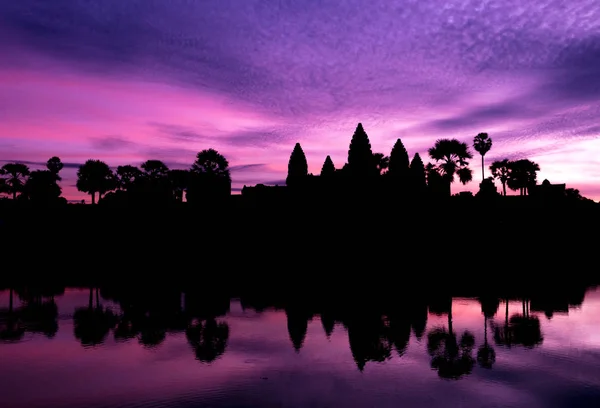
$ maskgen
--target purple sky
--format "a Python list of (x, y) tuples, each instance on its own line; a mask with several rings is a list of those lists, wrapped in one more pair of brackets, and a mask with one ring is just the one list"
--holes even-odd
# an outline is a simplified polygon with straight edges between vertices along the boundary
[[(113, 166), (126, 163), (140, 164), (144, 159), (161, 159), (174, 167), (189, 167), (197, 151), (212, 146), (227, 156), (233, 168), (234, 188), (259, 183), (284, 183), (290, 153), (295, 142), (302, 143), (312, 172), (318, 173), (327, 153), (340, 168), (346, 160), (349, 141), (358, 121), (363, 123), (375, 150), (388, 154), (396, 138), (401, 137), (411, 155), (418, 152), (424, 155), (437, 138), (456, 138), (470, 142), (478, 132), (488, 132), (495, 142), (486, 163), (498, 158), (529, 158), (541, 164), (540, 181), (565, 182), (591, 198), (600, 199), (600, 7), (596, 0), (522, 2), (518, 0), (491, 1), (295, 0), (101, 0), (22, 0), (0, 2), (0, 160), (44, 161), (55, 154), (74, 166), (65, 170), (64, 194), (70, 198), (82, 197), (73, 189), (75, 165), (89, 158), (103, 159)], [(473, 160), (474, 184), (452, 190), (475, 189), (481, 178), (478, 157)]]

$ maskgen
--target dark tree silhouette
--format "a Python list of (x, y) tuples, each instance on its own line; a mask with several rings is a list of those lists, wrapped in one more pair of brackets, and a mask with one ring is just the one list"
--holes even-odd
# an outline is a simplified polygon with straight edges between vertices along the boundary
[(482, 181), (485, 180), (484, 169), (484, 158), (485, 154), (489, 152), (492, 146), (492, 140), (487, 133), (480, 133), (474, 137), (473, 145), (474, 149), (481, 155), (482, 175)]
[(12, 196), (13, 200), (16, 200), (18, 194), (23, 192), (27, 178), (30, 174), (30, 169), (25, 164), (19, 163), (5, 163), (0, 170), (0, 175), (4, 176), (4, 188), (6, 192)]
[(475, 361), (472, 356), (472, 352), (474, 345), (474, 336), (469, 332), (464, 332), (458, 343), (456, 334), (451, 331), (447, 331), (441, 328), (438, 328), (431, 331), (428, 336), (428, 352), (432, 358), (431, 363), (431, 367), (437, 370), (440, 377), (447, 379), (459, 379), (465, 375), (470, 374), (473, 368)]
[(229, 336), (229, 326), (224, 322), (219, 322), (211, 318), (203, 322), (198, 322), (189, 326), (186, 331), (186, 337), (195, 354), (197, 360), (204, 363), (211, 363), (225, 353)]
[(228, 160), (215, 149), (208, 149), (200, 151), (197, 155), (195, 161), (191, 167), (189, 183), (187, 190), (187, 201), (191, 203), (201, 203), (230, 196), (231, 192), (231, 178)]
[(581, 195), (579, 190), (574, 188), (566, 188), (565, 191), (565, 197), (570, 200), (577, 201), (585, 200), (585, 198)]
[(404, 181), (408, 176), (410, 166), (409, 161), (409, 156), (405, 147), (401, 139), (397, 139), (391, 151), (389, 158), (389, 162), (388, 175), (402, 181)]
[(24, 336), (26, 329), (22, 322), (19, 318), (14, 308), (14, 291), (11, 287), (9, 290), (9, 307), (7, 313), (4, 317), (4, 321), (0, 320), (0, 343), (12, 343), (20, 341)]
[(110, 310), (104, 310), (100, 304), (98, 291), (96, 289), (96, 302), (94, 306), (94, 288), (90, 287), (88, 306), (87, 308), (77, 308), (73, 316), (74, 324), (74, 332), (75, 338), (79, 340), (82, 346), (87, 347), (93, 347), (102, 344), (110, 331), (116, 324), (116, 318)]
[(502, 159), (504, 160), (494, 161), (490, 167), (491, 172), (493, 177), (497, 179), (501, 182), (503, 189), (503, 195), (506, 196), (506, 189), (507, 183), (510, 177), (511, 167), (511, 162), (507, 159)]
[(496, 344), (504, 347), (511, 348), (515, 343), (513, 329), (510, 324), (509, 319), (509, 303), (508, 299), (504, 299), (505, 309), (505, 315), (504, 324), (501, 326), (495, 325), (493, 326), (494, 332), (494, 340)]
[(409, 172), (411, 189), (413, 190), (413, 192), (419, 193), (423, 192), (426, 188), (427, 184), (425, 169), (423, 162), (419, 154), (417, 152), (413, 158), (410, 164)]
[[(0, 195), (5, 194), (10, 194), (8, 190), (7, 184), (5, 179), (0, 177)], [(2, 169), (0, 169), (0, 175), (2, 175)]]
[(379, 172), (374, 157), (369, 139), (361, 123), (359, 123), (354, 133), (349, 147), (347, 168), (350, 174), (355, 177), (369, 177), (379, 174)]
[(104, 161), (90, 159), (85, 162), (79, 169), (77, 173), (77, 179), (76, 186), (79, 191), (90, 194), (92, 204), (96, 204), (96, 194), (98, 194), (98, 199), (100, 199), (104, 193), (113, 190), (116, 186), (115, 176), (109, 166)]
[(208, 149), (200, 151), (197, 155), (196, 159), (190, 170), (192, 173), (209, 175), (221, 178), (230, 181), (230, 176), (229, 163), (226, 158), (214, 149)]
[(286, 183), (288, 186), (292, 186), (301, 181), (308, 176), (308, 166), (306, 157), (300, 143), (296, 143), (290, 157), (288, 164), (288, 172), (286, 180)]
[(59, 157), (55, 156), (53, 156), (47, 161), (46, 166), (48, 170), (49, 171), (54, 175), (57, 181), (61, 181), (62, 179), (59, 174), (62, 169), (63, 169), (64, 165)]
[(37, 170), (32, 172), (25, 184), (24, 192), (28, 199), (33, 202), (47, 204), (58, 201), (62, 191), (61, 188), (58, 184), (58, 175), (48, 170)]
[(148, 160), (141, 164), (141, 169), (143, 170), (145, 177), (151, 180), (155, 180), (164, 178), (168, 175), (169, 169), (166, 164), (159, 160)]
[(334, 175), (336, 170), (333, 162), (330, 156), (328, 155), (325, 160), (321, 170), (320, 176), (325, 177), (330, 177)]
[(535, 316), (530, 315), (529, 299), (522, 299), (522, 304), (523, 312), (521, 315), (517, 314), (510, 317), (509, 321), (512, 331), (514, 343), (522, 346), (526, 348), (533, 348), (543, 343), (543, 338), (539, 319)]
[(139, 182), (142, 177), (144, 173), (137, 167), (132, 165), (117, 166), (116, 176), (117, 178), (117, 187), (122, 190), (130, 190), (134, 183)]
[(428, 353), (432, 358), (431, 363), (431, 367), (437, 370), (440, 377), (447, 379), (457, 379), (467, 374), (470, 374), (475, 363), (475, 359), (472, 356), (472, 352), (475, 342), (474, 337), (470, 332), (466, 331), (461, 336), (460, 342), (457, 341), (457, 336), (453, 329), (452, 308), (452, 298), (448, 298), (438, 305), (431, 305), (430, 310), (434, 311), (436, 306), (441, 307), (437, 314), (446, 312), (448, 316), (448, 330), (442, 327), (433, 329), (428, 335), (428, 342), (427, 347)]
[(427, 186), (429, 191), (437, 194), (441, 191), (445, 194), (447, 194), (448, 188), (448, 183), (444, 179), (438, 167), (431, 163), (428, 163), (425, 167), (424, 171), (426, 176)]
[(494, 317), (497, 312), (500, 302), (499, 298), (491, 297), (484, 297), (479, 299), (482, 307), (482, 313), (484, 316), (484, 344), (478, 348), (477, 361), (482, 368), (492, 368), (496, 358), (496, 354), (494, 348), (488, 343), (488, 320)]
[(389, 166), (389, 157), (384, 155), (383, 153), (374, 153), (373, 155), (373, 159), (375, 163), (377, 170), (377, 174), (381, 175), (385, 173)]
[(467, 144), (454, 139), (438, 139), (435, 143), (428, 151), (431, 158), (439, 163), (439, 168), (443, 177), (447, 184), (448, 195), (451, 195), (451, 183), (453, 183), (456, 174), (460, 182), (465, 184), (472, 180), (472, 171), (468, 166), (468, 160), (473, 157), (468, 148)]
[(177, 201), (183, 201), (184, 193), (188, 187), (190, 180), (190, 175), (189, 171), (185, 170), (178, 169), (174, 169), (169, 171), (168, 176), (174, 196)]
[(510, 163), (510, 172), (507, 184), (510, 189), (514, 191), (520, 191), (520, 195), (527, 195), (530, 187), (535, 186), (537, 182), (537, 172), (541, 170), (538, 164), (527, 159), (521, 159)]

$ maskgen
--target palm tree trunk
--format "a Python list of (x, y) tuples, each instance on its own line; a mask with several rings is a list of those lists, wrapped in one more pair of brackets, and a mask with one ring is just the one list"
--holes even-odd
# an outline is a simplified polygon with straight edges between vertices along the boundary
[(503, 195), (506, 196), (506, 182), (504, 182), (502, 183), (503, 187)]
[(485, 178), (484, 173), (484, 155), (481, 155), (482, 172), (482, 182)]
[(484, 344), (486, 345), (488, 344), (487, 337), (487, 320), (488, 320), (487, 316), (484, 316)]
[(452, 318), (452, 299), (449, 301), (451, 302), (449, 311), (448, 316), (448, 321), (449, 333), (451, 334), (453, 333)]
[(96, 201), (95, 198), (95, 194), (96, 194), (95, 192), (91, 192), (91, 201), (92, 205), (94, 205)]
[(17, 193), (16, 189), (13, 189), (13, 196), (12, 194), (13, 200), (16, 200), (17, 194)]
[(509, 303), (508, 298), (506, 298), (505, 303), (506, 303), (505, 307), (505, 321), (506, 325), (508, 325), (508, 321), (509, 307)]
[(96, 291), (96, 308), (100, 308), (99, 295), (99, 289), (97, 286)]

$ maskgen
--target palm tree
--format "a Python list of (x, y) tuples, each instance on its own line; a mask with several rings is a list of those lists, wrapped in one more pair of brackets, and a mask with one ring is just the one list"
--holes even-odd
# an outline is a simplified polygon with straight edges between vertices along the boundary
[(480, 133), (474, 138), (473, 145), (474, 149), (481, 155), (482, 173), (482, 181), (485, 180), (484, 171), (484, 157), (487, 152), (491, 149), (492, 145), (492, 140), (487, 133)]
[(511, 163), (508, 159), (504, 159), (499, 161), (494, 161), (490, 167), (490, 169), (492, 176), (500, 181), (503, 187), (503, 195), (506, 196), (506, 186), (508, 181), (510, 177), (511, 167)]
[(47, 168), (54, 176), (57, 181), (61, 181), (62, 180), (60, 176), (59, 177), (59, 172), (63, 169), (64, 165), (59, 157), (55, 156), (53, 156), (47, 161), (46, 166)]
[(439, 163), (439, 167), (447, 184), (448, 192), (450, 196), (451, 185), (454, 181), (455, 174), (461, 183), (465, 184), (472, 180), (472, 171), (468, 166), (468, 159), (472, 159), (472, 155), (468, 148), (467, 144), (454, 139), (438, 139), (435, 143), (428, 151), (431, 158)]
[(4, 187), (7, 192), (12, 195), (13, 200), (16, 200), (17, 194), (23, 192), (26, 181), (26, 178), (30, 175), (30, 171), (27, 165), (20, 163), (6, 163), (0, 170), (0, 175), (5, 175)]
[(508, 178), (507, 184), (510, 189), (514, 191), (519, 190), (521, 196), (528, 194), (528, 191), (531, 186), (535, 186), (537, 182), (537, 172), (541, 170), (538, 164), (527, 159), (523, 159), (511, 162), (510, 167), (509, 180)]
[(382, 174), (388, 169), (390, 161), (390, 158), (382, 153), (374, 153), (373, 155), (373, 159), (375, 162), (376, 166), (378, 170), (378, 174)]
[(79, 169), (77, 173), (77, 178), (76, 186), (79, 191), (87, 193), (91, 195), (92, 204), (96, 204), (96, 193), (99, 193), (99, 200), (103, 194), (114, 189), (116, 182), (113, 172), (107, 164), (103, 161), (90, 159), (85, 162)]

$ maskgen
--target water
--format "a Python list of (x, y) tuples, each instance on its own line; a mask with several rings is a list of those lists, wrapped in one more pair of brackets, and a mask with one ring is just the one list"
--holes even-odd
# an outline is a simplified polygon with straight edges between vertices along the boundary
[[(600, 290), (589, 289), (580, 305), (563, 306), (549, 318), (531, 301), (527, 324), (504, 332), (506, 304), (501, 300), (494, 316), (487, 320), (488, 348), (484, 348), (486, 326), (481, 304), (477, 299), (453, 298), (450, 322), (447, 314), (434, 314), (430, 305), (424, 332), (418, 339), (425, 319), (415, 319), (397, 327), (393, 320), (385, 318), (343, 324), (337, 321), (329, 337), (324, 328), (332, 323), (326, 315), (324, 325), (317, 313), (308, 321), (305, 337), (303, 324), (310, 315), (305, 312), (289, 313), (291, 325), (285, 311), (271, 308), (258, 312), (232, 299), (227, 314), (210, 320), (184, 318), (174, 305), (187, 304), (174, 296), (149, 312), (100, 297), (99, 302), (104, 314), (86, 314), (90, 291), (85, 289), (68, 289), (53, 299), (58, 309), (53, 309), (51, 297), (42, 298), (46, 308), (23, 308), (27, 304), (14, 295), (13, 316), (19, 315), (12, 337), (8, 335), (9, 291), (0, 292), (0, 330), (4, 330), (0, 351), (0, 406), (4, 408), (101, 407), (487, 407), (600, 407)], [(448, 330), (450, 323), (458, 341), (456, 353), (435, 351), (432, 342), (438, 329)], [(508, 303), (509, 317), (523, 314), (523, 302), (511, 299)], [(142, 329), (142, 333), (130, 326), (123, 312), (128, 312)], [(443, 337), (452, 351), (451, 337)], [(464, 346), (461, 350), (460, 339), (466, 331)]]

